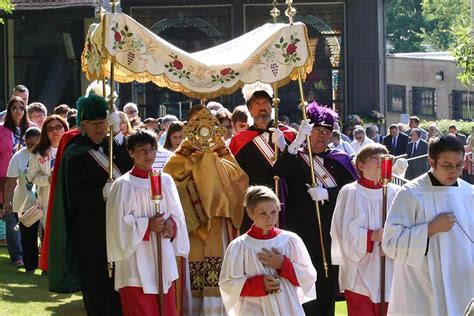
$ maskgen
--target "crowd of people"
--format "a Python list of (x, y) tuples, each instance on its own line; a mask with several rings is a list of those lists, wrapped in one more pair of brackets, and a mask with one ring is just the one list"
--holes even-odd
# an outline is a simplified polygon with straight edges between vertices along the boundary
[[(128, 103), (119, 110), (109, 111), (111, 101), (103, 97), (100, 84), (94, 86), (71, 108), (61, 103), (50, 116), (45, 106), (38, 102), (28, 103), (29, 91), (23, 84), (16, 86), (6, 108), (0, 130), (0, 201), (7, 249), (12, 264), (30, 274), (39, 268), (49, 281), (49, 290), (61, 293), (81, 292), (87, 315), (283, 315), (335, 315), (335, 302), (343, 292), (349, 315), (461, 315), (473, 305), (474, 281), (473, 256), (474, 218), (471, 214), (474, 203), (472, 149), (474, 137), (459, 134), (453, 125), (447, 135), (441, 135), (434, 124), (426, 131), (419, 127), (420, 118), (411, 116), (408, 129), (402, 124), (391, 124), (383, 137), (376, 125), (364, 125), (358, 116), (352, 116), (348, 124), (342, 125), (337, 113), (312, 101), (306, 108), (306, 118), (293, 125), (284, 117), (276, 125), (273, 112), (273, 91), (270, 85), (257, 82), (241, 88), (245, 103), (231, 112), (218, 102), (192, 106), (185, 122), (173, 115), (142, 119), (136, 104)], [(401, 187), (391, 183), (384, 187), (380, 181), (380, 155), (390, 154), (400, 161), (407, 160), (405, 178), (411, 181)], [(389, 210), (386, 221), (381, 217), (384, 202)]]

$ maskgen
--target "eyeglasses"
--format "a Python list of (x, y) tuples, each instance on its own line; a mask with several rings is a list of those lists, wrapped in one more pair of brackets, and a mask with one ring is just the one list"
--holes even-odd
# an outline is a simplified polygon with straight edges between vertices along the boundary
[(63, 129), (63, 126), (61, 125), (58, 125), (54, 126), (49, 126), (47, 127), (47, 131), (48, 133), (56, 131), (59, 131)]
[(313, 128), (312, 131), (312, 133), (314, 133), (318, 135), (320, 135), (327, 136), (331, 134), (332, 132), (325, 128)]
[(134, 114), (139, 112), (136, 110), (130, 110), (126, 112), (129, 114)]
[(11, 108), (13, 112), (14, 111), (17, 112), (21, 112), (25, 111), (25, 107), (19, 106), (15, 106)]
[(435, 160), (435, 164), (439, 165), (441, 168), (447, 171), (451, 171), (455, 169), (458, 170), (462, 170), (464, 167), (464, 161), (462, 161), (460, 162), (455, 165), (449, 164), (440, 164), (436, 161)]

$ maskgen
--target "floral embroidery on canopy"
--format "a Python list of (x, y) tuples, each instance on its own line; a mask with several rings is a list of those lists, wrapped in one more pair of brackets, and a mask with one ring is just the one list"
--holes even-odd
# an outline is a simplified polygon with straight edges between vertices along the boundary
[(90, 26), (82, 57), (82, 69), (89, 80), (99, 80), (110, 75), (110, 64), (114, 62), (114, 79), (122, 83), (134, 81), (143, 82), (153, 82), (159, 86), (169, 88), (195, 98), (208, 99), (224, 94), (232, 93), (244, 84), (258, 81), (275, 84), (279, 87), (297, 78), (299, 70), (304, 76), (311, 72), (313, 60), (309, 47), (306, 27), (303, 23), (285, 24), (266, 24), (252, 31), (230, 41), (209, 49), (194, 53), (188, 53), (162, 39), (125, 14), (106, 14), (100, 24)]

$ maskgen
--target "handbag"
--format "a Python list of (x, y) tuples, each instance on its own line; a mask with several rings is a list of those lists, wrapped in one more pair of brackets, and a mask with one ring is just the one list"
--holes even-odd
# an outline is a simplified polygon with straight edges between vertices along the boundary
[(44, 212), (43, 210), (43, 206), (38, 202), (37, 202), (25, 212), (19, 214), (19, 220), (24, 226), (29, 227), (31, 226), (43, 217)]
[[(27, 196), (18, 211), (18, 216), (19, 220), (24, 226), (29, 227), (31, 226), (43, 217), (44, 211), (43, 207), (40, 202), (36, 199), (36, 195), (32, 192), (28, 192)], [(22, 211), (25, 210), (27, 211)]]

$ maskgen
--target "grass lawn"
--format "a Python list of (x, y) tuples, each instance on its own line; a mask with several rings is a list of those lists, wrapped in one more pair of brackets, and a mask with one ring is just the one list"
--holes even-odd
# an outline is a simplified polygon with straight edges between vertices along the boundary
[[(41, 276), (41, 271), (37, 269), (35, 275), (26, 274), (24, 269), (16, 269), (10, 262), (7, 249), (2, 247), (0, 250), (0, 315), (2, 316), (53, 315), (81, 316), (86, 315), (82, 302), (82, 298), (80, 294), (61, 294), (53, 293), (48, 291), (48, 282), (46, 276)], [(336, 315), (347, 315), (345, 302), (338, 302), (336, 305)]]
[(16, 269), (10, 262), (7, 249), (3, 247), (0, 250), (0, 315), (16, 316), (37, 315), (57, 315), (80, 316), (86, 315), (82, 302), (82, 296), (77, 294), (59, 294), (48, 291), (48, 282), (46, 276), (41, 276), (41, 271), (37, 269), (35, 274), (26, 274), (24, 269)]

